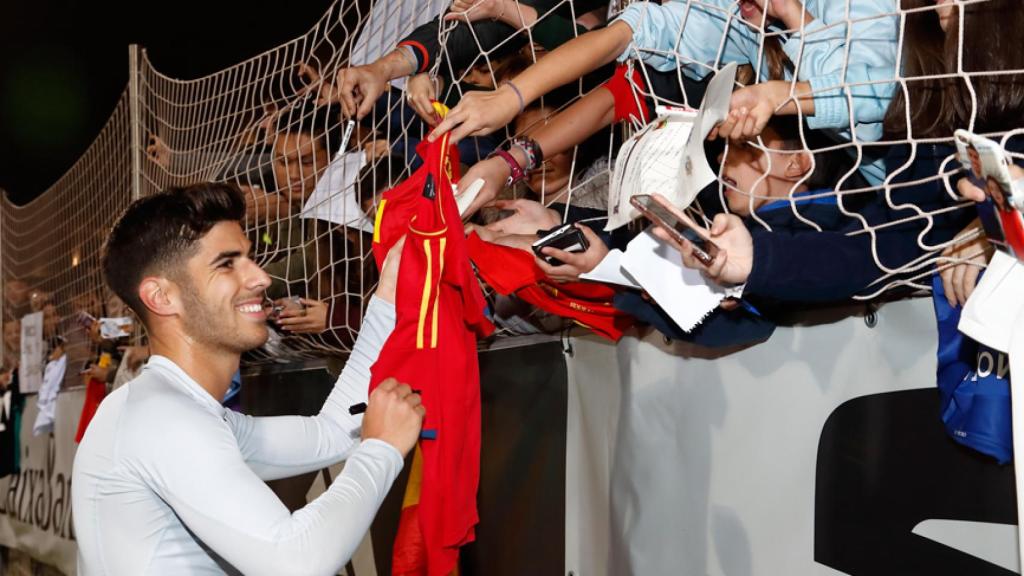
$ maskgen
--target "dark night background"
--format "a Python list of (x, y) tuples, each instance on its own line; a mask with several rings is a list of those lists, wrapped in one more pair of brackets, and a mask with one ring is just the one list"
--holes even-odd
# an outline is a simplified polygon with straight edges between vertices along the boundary
[(7, 190), (13, 202), (28, 202), (55, 182), (90, 144), (108, 118), (128, 80), (128, 45), (135, 42), (146, 48), (155, 68), (171, 77), (189, 79), (209, 74), (262, 52), (307, 32), (331, 4), (331, 0), (310, 0), (288, 3), (259, 0), (180, 0), (160, 3), (66, 0), (6, 1), (0, 3), (0, 188)]

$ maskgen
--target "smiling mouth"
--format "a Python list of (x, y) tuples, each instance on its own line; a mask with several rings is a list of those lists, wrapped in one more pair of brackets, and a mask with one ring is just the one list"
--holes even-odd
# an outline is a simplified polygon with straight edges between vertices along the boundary
[(722, 176), (722, 181), (731, 189), (738, 189), (737, 183), (734, 179), (724, 176)]
[(251, 299), (235, 306), (235, 309), (242, 314), (265, 317), (266, 315), (262, 299)]

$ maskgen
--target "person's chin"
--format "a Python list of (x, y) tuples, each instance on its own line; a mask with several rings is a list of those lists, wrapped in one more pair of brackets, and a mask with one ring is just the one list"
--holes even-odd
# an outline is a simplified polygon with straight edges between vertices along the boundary
[(243, 335), (239, 335), (239, 342), (243, 351), (249, 351), (258, 348), (267, 342), (269, 338), (269, 328), (265, 324), (260, 326), (254, 326)]

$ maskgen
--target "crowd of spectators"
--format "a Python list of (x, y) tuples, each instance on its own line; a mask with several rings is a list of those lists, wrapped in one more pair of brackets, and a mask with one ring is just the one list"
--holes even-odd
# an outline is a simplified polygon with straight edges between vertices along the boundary
[[(896, 281), (885, 297), (903, 296), (928, 281), (903, 270), (978, 225), (963, 198), (947, 192), (940, 165), (953, 151), (940, 144), (924, 149), (911, 142), (920, 136), (951, 142), (953, 130), (971, 125), (970, 110), (978, 111), (974, 129), (1000, 133), (1013, 125), (1002, 108), (1016, 104), (1014, 98), (985, 92), (971, 105), (966, 78), (935, 79), (957, 68), (944, 29), (977, 27), (1019, 8), (996, 0), (960, 13), (942, 0), (855, 0), (849, 6), (815, 0), (634, 3), (608, 21), (609, 7), (601, 2), (517, 2), (510, 0), (461, 0), (396, 43), (393, 50), (364, 65), (321, 70), (302, 63), (294, 92), (269, 103), (246, 144), (270, 159), (271, 170), (227, 173), (247, 193), (256, 251), (276, 281), (269, 294), (282, 306), (288, 296), (301, 296), (302, 309), (282, 312), (281, 333), (308, 334), (330, 346), (348, 346), (358, 325), (362, 298), (376, 280), (368, 256), (379, 195), (419, 168), (418, 145), (449, 130), (462, 162), (462, 184), (483, 180), (483, 188), (470, 207), (465, 226), (485, 241), (530, 252), (539, 231), (578, 221), (590, 247), (581, 253), (561, 253), (557, 267), (538, 257), (534, 263), (552, 283), (576, 282), (615, 248), (623, 249), (645, 227), (639, 221), (612, 233), (605, 231), (610, 171), (627, 129), (654, 121), (659, 106), (698, 106), (713, 72), (731, 61), (741, 66), (727, 116), (710, 134), (705, 151), (720, 177), (685, 208), (703, 220), (722, 251), (710, 267), (694, 260), (689, 244), (678, 244), (683, 262), (721, 285), (745, 285), (742, 307), (730, 298), (721, 312), (696, 330), (682, 330), (640, 291), (616, 290), (616, 306), (642, 324), (651, 324), (672, 338), (696, 339), (710, 345), (763, 340), (779, 320), (801, 306), (844, 301)], [(949, 297), (963, 303), (984, 257), (974, 250), (967, 263), (962, 242), (947, 249), (938, 259)], [(531, 307), (506, 305), (516, 294), (495, 294), (494, 311), (514, 309), (524, 313), (495, 319), (510, 332), (549, 330), (566, 325)], [(963, 46), (964, 58), (981, 70), (1014, 70), (1014, 55)], [(1016, 74), (995, 75), (1011, 95), (1018, 89)], [(900, 11), (907, 11), (900, 62)], [(726, 329), (743, 335), (722, 338), (716, 325)], [(975, 87), (989, 83), (984, 75), (970, 78)], [(354, 121), (350, 137), (342, 143), (347, 121)], [(433, 102), (452, 109), (443, 119)], [(848, 40), (840, 24), (848, 22), (854, 29)]]
[[(930, 282), (916, 264), (928, 257), (950, 303), (963, 306), (992, 249), (986, 244), (971, 200), (985, 197), (958, 180), (964, 173), (948, 161), (956, 128), (994, 135), (1015, 127), (1024, 104), (1024, 84), (1018, 74), (963, 74), (1022, 69), (1020, 51), (1003, 48), (1023, 10), (1010, 0), (998, 0), (954, 7), (947, 0), (804, 0), (705, 0), (701, 2), (634, 3), (619, 11), (605, 3), (579, 0), (455, 0), (443, 13), (419, 26), (378, 59), (346, 68), (344, 53), (314, 56), (268, 80), (269, 93), (229, 156), (218, 158), (216, 179), (234, 182), (247, 197), (247, 225), (256, 258), (275, 281), (267, 293), (276, 335), (263, 351), (271, 358), (293, 350), (344, 350), (352, 344), (377, 273), (370, 254), (380, 196), (420, 167), (417, 148), (447, 132), (462, 161), (460, 185), (483, 181), (464, 218), (467, 233), (486, 243), (527, 252), (549, 292), (578, 283), (615, 249), (623, 250), (647, 227), (679, 251), (681, 262), (720, 286), (744, 286), (742, 298), (729, 298), (696, 329), (684, 330), (642, 290), (612, 287), (594, 297), (612, 303), (617, 324), (651, 325), (667, 337), (716, 346), (757, 343), (803, 308), (847, 301), (894, 282), (884, 297), (901, 297)], [(655, 121), (660, 107), (698, 107), (714, 71), (731, 62), (740, 66), (728, 112), (705, 141), (706, 157), (719, 177), (691, 205), (674, 207), (698, 218), (719, 250), (711, 264), (695, 258), (692, 245), (641, 219), (613, 231), (605, 230), (610, 175), (620, 145), (638, 128)], [(70, 297), (66, 310), (20, 278), (5, 281), (4, 366), (17, 366), (18, 319), (28, 311), (42, 311), (46, 339), (62, 338), (71, 350), (84, 350), (85, 377), (111, 381), (122, 354), (84, 319), (115, 315), (97, 292)], [(507, 334), (556, 331), (587, 318), (558, 312), (492, 286), (490, 313)], [(556, 264), (531, 252), (539, 232), (574, 222), (589, 243), (583, 252), (547, 251)], [(172, 171), (187, 153), (176, 152), (153, 130), (146, 151), (154, 167)], [(112, 369), (89, 364), (103, 349), (115, 358)], [(959, 28), (966, 39), (982, 33), (992, 42), (959, 45)], [(132, 348), (134, 358), (145, 358), (144, 348)]]

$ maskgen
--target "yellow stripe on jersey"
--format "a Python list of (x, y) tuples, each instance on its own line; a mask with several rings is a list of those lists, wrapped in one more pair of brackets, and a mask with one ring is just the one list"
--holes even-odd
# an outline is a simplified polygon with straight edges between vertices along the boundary
[(442, 279), (444, 268), (444, 259), (446, 244), (446, 238), (441, 238), (440, 242), (439, 257), (438, 288), (435, 293), (434, 306), (432, 316), (431, 348), (437, 348), (438, 332), (438, 317), (440, 285), (443, 280)]
[(380, 234), (382, 218), (387, 200), (382, 198), (379, 203), (375, 217), (373, 236), (373, 243), (380, 243)]
[(430, 294), (432, 287), (432, 257), (429, 240), (424, 240), (423, 245), (426, 256), (426, 271), (421, 299), (421, 306), (419, 316), (417, 332), (417, 349), (422, 349), (424, 344), (426, 325), (426, 317), (430, 301)]

